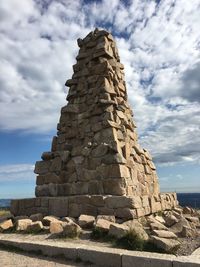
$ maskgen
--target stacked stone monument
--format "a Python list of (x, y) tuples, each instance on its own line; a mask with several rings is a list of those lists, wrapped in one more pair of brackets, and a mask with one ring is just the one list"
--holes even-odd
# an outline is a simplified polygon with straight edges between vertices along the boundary
[(35, 169), (37, 175), (36, 198), (12, 201), (11, 211), (16, 215), (28, 215), (39, 212), (45, 214), (77, 217), (81, 214), (89, 214), (94, 215), (107, 214), (126, 219), (135, 218), (156, 212), (160, 210), (173, 209), (177, 204), (176, 193), (160, 194), (158, 179), (155, 166), (148, 151), (139, 146), (133, 114), (127, 100), (127, 94), (124, 76), (124, 67), (121, 63), (115, 42), (111, 34), (105, 31), (97, 29), (90, 33), (83, 39), (78, 39), (79, 52), (77, 58), (77, 62), (73, 67), (74, 72), (71, 80), (67, 80), (66, 85), (69, 89), (67, 98), (68, 102), (61, 110), (60, 120), (57, 126), (57, 136), (53, 137), (51, 151), (42, 153), (42, 161), (36, 162)]

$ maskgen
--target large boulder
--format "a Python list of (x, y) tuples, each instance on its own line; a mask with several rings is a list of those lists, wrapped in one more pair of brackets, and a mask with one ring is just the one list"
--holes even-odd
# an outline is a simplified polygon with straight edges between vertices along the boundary
[(5, 220), (0, 223), (0, 232), (2, 232), (6, 230), (11, 229), (13, 226), (12, 220), (10, 219), (6, 220)]
[(31, 225), (32, 221), (33, 220), (27, 219), (19, 219), (18, 221), (17, 219), (16, 226), (16, 231), (27, 231), (28, 226)]
[(62, 232), (63, 236), (64, 236), (72, 238), (77, 237), (79, 236), (82, 230), (80, 226), (77, 224), (73, 222), (69, 222), (71, 223), (66, 223), (62, 224), (63, 228), (63, 234)]
[(109, 235), (114, 236), (114, 237), (119, 239), (126, 235), (128, 233), (129, 227), (125, 225), (116, 223), (111, 223), (110, 226), (109, 231)]
[(85, 228), (91, 228), (93, 226), (95, 219), (95, 217), (90, 215), (86, 215), (82, 214), (83, 215), (80, 215), (78, 219), (78, 225), (79, 223), (80, 227)]
[(155, 236), (151, 236), (151, 242), (157, 246), (159, 248), (165, 251), (170, 253), (173, 252), (174, 252), (174, 250), (178, 249), (179, 245), (180, 247), (180, 242), (174, 239), (160, 238), (162, 237)]
[(64, 222), (60, 221), (52, 221), (50, 224), (50, 228), (49, 230), (51, 234), (61, 234), (63, 231), (63, 226)]

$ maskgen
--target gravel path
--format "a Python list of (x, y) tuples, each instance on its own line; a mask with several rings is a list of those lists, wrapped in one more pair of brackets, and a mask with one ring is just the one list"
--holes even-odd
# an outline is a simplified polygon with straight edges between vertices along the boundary
[(27, 253), (18, 253), (2, 250), (0, 250), (0, 266), (5, 267), (44, 267), (65, 267), (63, 266), (72, 267), (81, 267), (86, 266), (88, 267), (92, 265), (86, 265), (82, 263), (75, 263), (73, 262), (56, 259), (54, 259), (42, 256), (38, 256)]

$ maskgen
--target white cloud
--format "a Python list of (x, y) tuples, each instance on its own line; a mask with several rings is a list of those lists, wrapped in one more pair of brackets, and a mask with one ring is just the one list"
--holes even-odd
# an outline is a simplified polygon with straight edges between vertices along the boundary
[(0, 2), (1, 25), (0, 30), (1, 41), (0, 46), (0, 68), (1, 72), (0, 83), (1, 88), (0, 97), (1, 104), (0, 123), (1, 130), (13, 130), (18, 129), (34, 132), (46, 132), (55, 128), (58, 120), (60, 107), (65, 104), (65, 93), (64, 84), (66, 79), (70, 78), (78, 49), (76, 39), (85, 35), (97, 26), (103, 27), (113, 32), (116, 38), (122, 62), (125, 66), (128, 95), (134, 111), (142, 144), (151, 150), (157, 162), (164, 163), (187, 161), (199, 161), (199, 152), (196, 148), (199, 141), (199, 107), (197, 103), (199, 88), (199, 63), (200, 34), (199, 29), (200, 19), (199, 15), (200, 7), (200, 0), (188, 1), (184, 0), (176, 1), (143, 1), (133, 0), (126, 4), (120, 0), (111, 1), (91, 2), (62, 0), (56, 1), (22, 0), (24, 1), (9, 0)]
[(16, 181), (19, 182), (25, 182), (34, 181), (35, 177), (34, 172), (33, 174), (34, 165), (30, 164), (13, 164), (11, 165), (1, 165), (0, 168), (0, 183), (5, 182), (7, 183)]

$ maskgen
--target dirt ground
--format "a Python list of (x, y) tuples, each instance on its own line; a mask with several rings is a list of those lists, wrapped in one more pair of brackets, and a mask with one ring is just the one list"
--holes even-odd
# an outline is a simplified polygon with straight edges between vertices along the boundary
[(176, 254), (177, 255), (191, 255), (196, 249), (200, 247), (200, 233), (199, 231), (199, 236), (195, 238), (180, 238), (181, 243), (182, 243)]

